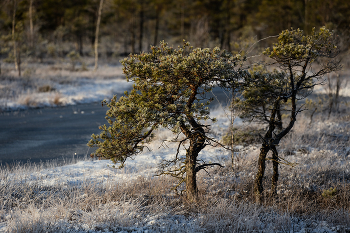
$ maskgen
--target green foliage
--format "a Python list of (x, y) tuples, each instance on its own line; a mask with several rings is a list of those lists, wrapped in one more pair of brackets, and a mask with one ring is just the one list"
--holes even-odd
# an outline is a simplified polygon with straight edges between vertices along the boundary
[[(271, 149), (273, 153), (273, 161), (272, 192), (276, 193), (279, 161), (284, 159), (278, 156), (278, 152), (276, 147), (280, 142), (291, 130), (296, 122), (297, 115), (301, 110), (296, 101), (305, 98), (310, 95), (315, 85), (321, 84), (320, 79), (326, 74), (338, 70), (340, 67), (339, 62), (334, 59), (340, 53), (335, 44), (336, 40), (331, 32), (323, 27), (317, 31), (313, 29), (311, 35), (305, 35), (303, 31), (299, 29), (294, 29), (282, 31), (278, 37), (277, 41), (272, 48), (267, 48), (263, 53), (268, 56), (273, 60), (272, 64), (278, 64), (278, 70), (270, 72), (260, 68), (253, 70), (245, 78), (245, 83), (242, 94), (242, 99), (238, 105), (241, 109), (242, 117), (252, 120), (257, 120), (261, 122), (267, 123), (267, 129), (265, 134), (262, 138), (262, 144), (258, 161), (258, 171), (255, 180), (254, 190), (257, 202), (261, 202), (263, 187), (262, 183), (265, 170), (265, 163), (267, 154)], [(285, 112), (289, 115), (289, 119), (283, 119), (287, 124), (284, 128), (281, 120)], [(318, 61), (317, 66), (313, 64)]]
[(331, 188), (324, 190), (322, 193), (322, 197), (327, 198), (332, 198), (337, 194), (338, 190), (335, 188)]
[(1, 52), (8, 55), (5, 59), (5, 61), (9, 63), (13, 63), (15, 59), (14, 58), (14, 43), (16, 43), (17, 56), (21, 56), (19, 55), (24, 54), (27, 52), (27, 47), (25, 43), (26, 38), (25, 37), (24, 27), (23, 22), (17, 22), (16, 26), (15, 27), (15, 32), (12, 36), (12, 33), (6, 34), (1, 36), (1, 45), (2, 43)]
[(337, 47), (332, 32), (328, 30), (324, 26), (317, 31), (313, 28), (311, 35), (305, 35), (303, 31), (299, 29), (293, 30), (285, 30), (279, 34), (278, 42), (274, 44), (273, 49), (269, 48), (264, 51), (264, 54), (277, 61), (281, 65), (292, 65), (290, 66), (299, 65), (307, 61), (311, 63), (315, 61), (316, 58), (323, 57), (333, 57), (338, 54)]
[(233, 82), (236, 78), (235, 64), (238, 59), (222, 51), (218, 48), (208, 49), (193, 48), (188, 42), (184, 42), (183, 46), (175, 49), (162, 42), (159, 47), (153, 46), (150, 53), (133, 54), (121, 61), (124, 66), (123, 70), (128, 80), (134, 82), (133, 89), (118, 100), (116, 96), (108, 103), (104, 102), (109, 108), (106, 118), (110, 126), (104, 125), (100, 127), (102, 131), (100, 135), (92, 135), (93, 139), (89, 142), (89, 146), (97, 146), (96, 156), (110, 159), (114, 162), (123, 165), (126, 159), (143, 151), (147, 139), (151, 139), (153, 131), (160, 127), (168, 128), (175, 133), (183, 133), (187, 138), (194, 139), (199, 132), (203, 132), (201, 121), (210, 119), (208, 106), (211, 101), (206, 95), (215, 84), (222, 85)]
[[(241, 100), (237, 105), (241, 112), (241, 117), (251, 120), (270, 122), (271, 110), (277, 100), (279, 103), (280, 112), (286, 111), (292, 107), (291, 102), (293, 95), (298, 96), (295, 100), (308, 96), (312, 91), (314, 86), (320, 84), (318, 80), (326, 74), (339, 69), (339, 62), (332, 59), (340, 52), (337, 48), (333, 34), (328, 30), (323, 27), (319, 31), (313, 30), (311, 35), (305, 35), (303, 31), (299, 29), (286, 30), (279, 34), (277, 43), (274, 44), (272, 48), (267, 48), (263, 53), (275, 61), (279, 66), (279, 70), (267, 71), (265, 67), (260, 66), (254, 67), (249, 71), (250, 75), (245, 77), (245, 84)], [(311, 68), (316, 59), (319, 63), (317, 69), (312, 75), (308, 75), (307, 70)]]
[(261, 66), (257, 66), (249, 70), (249, 75), (245, 76), (245, 83), (244, 88), (242, 92), (241, 99), (238, 100), (236, 106), (238, 110), (239, 108), (241, 118), (251, 121), (265, 122), (269, 120), (270, 115), (270, 111), (275, 100), (279, 98), (282, 95), (288, 84), (288, 78), (286, 74), (282, 72), (275, 70), (269, 72)]

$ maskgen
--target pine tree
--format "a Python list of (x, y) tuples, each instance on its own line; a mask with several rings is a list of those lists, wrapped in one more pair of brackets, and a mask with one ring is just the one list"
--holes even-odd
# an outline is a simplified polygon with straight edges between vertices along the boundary
[[(105, 102), (108, 107), (107, 118), (109, 126), (105, 125), (99, 127), (102, 131), (100, 135), (92, 135), (93, 139), (89, 142), (89, 146), (98, 146), (94, 156), (110, 159), (115, 163), (120, 163), (122, 167), (127, 159), (142, 152), (146, 145), (152, 138), (153, 132), (161, 127), (170, 129), (179, 139), (180, 133), (184, 136), (183, 140), (178, 141), (178, 150), (174, 160), (164, 162), (160, 173), (174, 176), (180, 179), (180, 183), (185, 182), (187, 198), (191, 201), (196, 200), (197, 192), (196, 174), (206, 167), (220, 164), (199, 164), (198, 153), (208, 145), (218, 143), (208, 136), (209, 126), (203, 124), (203, 120), (215, 120), (210, 118), (208, 105), (211, 101), (207, 94), (215, 84), (226, 85), (234, 85), (237, 75), (236, 65), (237, 59), (217, 48), (211, 49), (195, 49), (187, 42), (181, 47), (175, 49), (162, 42), (159, 47), (152, 47), (150, 53), (135, 54), (121, 61), (124, 67), (123, 69), (128, 79), (135, 83), (132, 90), (119, 99), (115, 96), (109, 103)], [(186, 154), (183, 158), (179, 153), (180, 145), (184, 146), (184, 141), (189, 141), (189, 145), (186, 149)]]
[[(267, 130), (264, 136), (262, 136), (262, 144), (258, 160), (258, 171), (255, 180), (254, 188), (257, 202), (261, 202), (263, 187), (262, 183), (265, 170), (265, 163), (267, 159), (267, 155), (270, 150), (273, 152), (272, 158), (274, 171), (272, 179), (272, 193), (276, 194), (276, 189), (278, 177), (278, 164), (282, 163), (278, 154), (277, 147), (282, 138), (286, 136), (292, 129), (297, 119), (297, 115), (302, 109), (297, 107), (297, 100), (306, 98), (312, 91), (315, 86), (322, 84), (322, 77), (326, 74), (338, 70), (340, 67), (339, 62), (334, 59), (338, 54), (339, 50), (335, 44), (335, 38), (333, 33), (323, 27), (318, 31), (313, 29), (311, 35), (305, 35), (303, 31), (299, 29), (295, 30), (286, 30), (279, 34), (278, 40), (272, 48), (267, 48), (263, 53), (272, 59), (274, 65), (278, 65), (278, 69), (271, 73), (261, 70), (256, 70), (250, 75), (245, 77), (245, 84), (242, 99), (240, 105), (244, 117), (253, 120), (259, 120), (267, 123)], [(286, 127), (282, 127), (281, 111), (291, 116), (286, 123)]]

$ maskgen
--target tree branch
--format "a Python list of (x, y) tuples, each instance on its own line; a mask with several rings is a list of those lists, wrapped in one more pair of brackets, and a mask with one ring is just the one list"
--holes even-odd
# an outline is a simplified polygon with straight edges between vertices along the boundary
[(214, 166), (218, 166), (222, 168), (225, 167), (218, 163), (212, 163), (210, 164), (202, 164), (198, 166), (195, 168), (195, 172), (199, 172), (201, 170), (207, 168), (205, 167)]

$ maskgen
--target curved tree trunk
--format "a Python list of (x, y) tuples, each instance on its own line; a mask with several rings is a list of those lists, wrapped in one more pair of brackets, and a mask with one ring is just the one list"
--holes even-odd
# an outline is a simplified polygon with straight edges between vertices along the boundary
[(274, 103), (269, 122), (268, 130), (264, 136), (263, 141), (264, 139), (264, 142), (261, 147), (258, 162), (258, 171), (255, 179), (254, 186), (254, 191), (256, 198), (256, 202), (259, 203), (263, 202), (262, 201), (263, 185), (263, 179), (265, 171), (265, 165), (267, 153), (268, 153), (270, 149), (272, 149), (273, 144), (271, 140), (274, 131), (276, 126), (276, 122), (275, 118), (277, 113), (280, 109), (280, 102), (279, 104), (280, 98), (277, 98)]
[[(278, 172), (279, 160), (277, 148), (274, 144), (271, 148), (273, 153), (272, 155), (273, 171), (271, 187), (271, 193), (272, 195), (276, 195), (277, 193), (277, 186), (279, 174)], [(277, 115), (276, 127), (279, 134), (283, 129), (282, 117), (280, 104), (278, 101), (277, 106), (276, 117)]]
[(205, 136), (205, 132), (202, 126), (196, 122), (196, 121), (192, 116), (190, 112), (192, 105), (196, 98), (198, 86), (193, 86), (191, 95), (186, 105), (189, 110), (186, 114), (190, 125), (190, 128), (184, 124), (181, 125), (181, 129), (184, 134), (190, 141), (190, 145), (187, 150), (185, 162), (186, 174), (186, 189), (187, 199), (191, 202), (196, 201), (198, 193), (196, 179), (196, 174), (199, 170), (198, 171), (196, 167), (197, 163), (197, 158), (199, 153), (205, 146), (205, 142), (206, 138)]
[(198, 192), (196, 180), (196, 176), (197, 170), (196, 168), (198, 155), (201, 150), (205, 147), (205, 143), (204, 130), (200, 127), (194, 130), (196, 131), (193, 133), (191, 133), (190, 144), (189, 148), (187, 150), (185, 163), (186, 169), (186, 191), (187, 199), (191, 202), (195, 201), (197, 200)]

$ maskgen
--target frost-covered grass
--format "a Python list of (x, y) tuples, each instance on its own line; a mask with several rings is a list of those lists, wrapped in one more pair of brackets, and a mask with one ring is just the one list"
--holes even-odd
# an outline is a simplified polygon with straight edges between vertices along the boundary
[[(312, 125), (306, 116), (300, 116), (292, 133), (281, 144), (279, 150), (282, 156), (296, 167), (281, 165), (278, 190), (278, 195), (274, 198), (269, 195), (269, 189), (272, 166), (268, 161), (265, 183), (264, 203), (260, 206), (253, 203), (253, 181), (256, 170), (256, 161), (260, 145), (237, 146), (233, 165), (230, 153), (219, 148), (206, 148), (201, 154), (201, 160), (220, 162), (226, 167), (209, 169), (198, 174), (199, 197), (198, 203), (187, 203), (181, 194), (171, 191), (177, 181), (169, 177), (155, 177), (157, 169), (155, 165), (163, 159), (171, 158), (176, 150), (176, 144), (169, 142), (162, 143), (171, 136), (170, 132), (163, 130), (158, 132), (154, 142), (149, 145), (150, 150), (129, 161), (123, 169), (114, 169), (110, 161), (86, 159), (61, 166), (55, 164), (18, 166), (11, 168), (2, 167), (1, 171), (0, 208), (1, 230), (9, 232), (350, 232), (350, 202), (348, 193), (350, 193), (350, 146), (349, 142), (350, 130), (349, 114), (329, 119), (322, 119), (322, 115), (315, 116)], [(216, 110), (212, 113), (217, 117), (218, 121), (213, 128), (214, 135), (221, 137), (229, 122), (222, 110)], [(247, 127), (239, 121), (241, 127)]]
[(121, 94), (126, 90), (131, 88), (132, 84), (127, 82), (123, 76), (121, 66), (101, 66), (95, 73), (92, 69), (81, 71), (71, 71), (67, 66), (67, 64), (57, 65), (30, 64), (20, 77), (14, 72), (13, 65), (4, 63), (2, 66), (2, 73), (0, 76), (0, 110), (11, 110), (21, 108), (42, 107), (53, 106), (72, 105), (80, 103), (88, 103), (100, 101), (106, 98), (110, 98), (116, 93)]
[[(199, 199), (198, 203), (188, 203), (180, 193), (172, 190), (177, 181), (170, 177), (156, 176), (158, 163), (165, 159), (173, 158), (178, 144), (170, 142), (172, 135), (168, 130), (159, 130), (154, 140), (143, 153), (128, 161), (123, 169), (115, 169), (110, 161), (89, 159), (69, 161), (59, 166), (55, 161), (45, 164), (30, 164), (0, 168), (0, 231), (7, 232), (350, 232), (350, 112), (345, 108), (327, 119), (328, 111), (316, 112), (310, 125), (310, 113), (305, 112), (299, 115), (293, 130), (281, 143), (278, 149), (281, 156), (295, 166), (281, 165), (276, 197), (271, 197), (269, 191), (271, 183), (272, 169), (271, 161), (267, 161), (264, 198), (263, 205), (254, 205), (253, 184), (260, 145), (237, 145), (232, 164), (231, 153), (219, 147), (208, 147), (200, 153), (200, 159), (210, 162), (220, 162), (225, 168), (209, 168), (200, 172), (198, 176)], [(129, 86), (121, 76), (121, 67), (101, 67), (96, 74), (91, 71), (73, 72), (56, 65), (35, 67), (35, 72), (25, 78), (19, 78), (10, 71), (1, 76), (0, 88), (1, 92), (0, 101), (1, 108), (11, 108), (59, 105), (98, 101), (116, 92), (122, 92)], [(231, 123), (222, 109), (215, 109), (211, 115), (219, 120), (212, 126), (212, 136), (221, 140)], [(241, 128), (249, 127), (236, 118), (235, 124)], [(260, 126), (250, 124), (249, 129)], [(348, 93), (348, 89), (344, 89), (344, 93)]]

